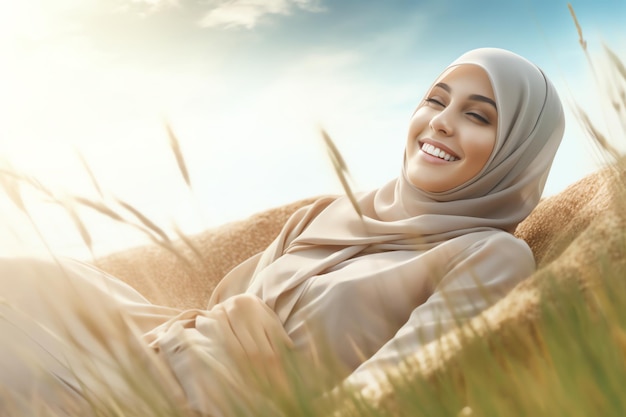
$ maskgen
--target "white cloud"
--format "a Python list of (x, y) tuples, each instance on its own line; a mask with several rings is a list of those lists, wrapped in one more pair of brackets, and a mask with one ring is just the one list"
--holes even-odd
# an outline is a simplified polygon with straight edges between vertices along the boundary
[(198, 23), (201, 27), (236, 28), (252, 29), (264, 18), (270, 15), (289, 15), (295, 10), (302, 10), (308, 12), (320, 12), (326, 10), (321, 4), (321, 0), (117, 0), (115, 11), (123, 13), (140, 10), (140, 16), (144, 17), (149, 14), (167, 9), (171, 7), (183, 7), (187, 5), (191, 7), (191, 3), (195, 3), (192, 8), (199, 8), (203, 14)]
[(218, 0), (213, 8), (205, 14), (198, 24), (203, 27), (218, 27), (233, 28), (242, 27), (248, 29), (252, 29), (264, 17), (268, 15), (288, 15), (295, 9), (300, 9), (311, 12), (318, 12), (323, 10), (318, 0)]
[(120, 13), (138, 12), (140, 17), (145, 17), (153, 13), (162, 11), (172, 7), (176, 7), (180, 6), (180, 0), (117, 0), (113, 5), (111, 9), (113, 12)]
[(148, 6), (152, 8), (157, 8), (167, 6), (174, 6), (178, 5), (179, 1), (177, 0), (131, 0), (131, 3), (138, 4), (143, 4)]

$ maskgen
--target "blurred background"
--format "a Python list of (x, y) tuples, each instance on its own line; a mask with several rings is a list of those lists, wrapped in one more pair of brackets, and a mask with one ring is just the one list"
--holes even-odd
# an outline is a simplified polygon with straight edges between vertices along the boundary
[[(325, 152), (318, 128), (325, 127), (346, 160), (357, 191), (379, 187), (399, 174), (409, 117), (426, 89), (443, 68), (467, 49), (489, 46), (509, 49), (540, 65), (556, 85), (566, 106), (568, 126), (544, 193), (551, 196), (597, 168), (604, 162), (571, 113), (571, 105), (578, 102), (608, 135), (613, 127), (602, 119), (606, 103), (582, 48), (567, 2), (558, 0), (415, 1), (309, 0), (0, 0), (0, 158), (4, 169), (28, 175), (59, 199), (70, 195), (126, 201), (166, 231), (176, 228), (189, 235), (272, 207), (315, 195), (343, 192)], [(28, 216), (14, 205), (16, 195), (0, 195), (0, 254), (11, 255), (52, 250), (59, 254), (87, 258), (147, 242), (143, 234), (94, 210), (83, 208), (78, 212), (92, 239), (91, 253), (66, 210), (26, 184), (19, 188)], [(596, 69), (601, 67), (604, 42), (615, 52), (626, 51), (626, 2), (616, 0), (570, 1), (578, 17)], [(190, 176), (191, 188), (184, 182), (164, 124), (168, 123), (176, 136)]]

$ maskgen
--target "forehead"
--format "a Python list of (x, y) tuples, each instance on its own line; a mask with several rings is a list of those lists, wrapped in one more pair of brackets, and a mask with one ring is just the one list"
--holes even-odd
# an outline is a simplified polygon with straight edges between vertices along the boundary
[(469, 94), (479, 94), (494, 99), (494, 92), (489, 77), (484, 69), (477, 65), (469, 64), (462, 64), (451, 67), (444, 71), (434, 84), (432, 88), (444, 84), (449, 88), (450, 92), (465, 92)]

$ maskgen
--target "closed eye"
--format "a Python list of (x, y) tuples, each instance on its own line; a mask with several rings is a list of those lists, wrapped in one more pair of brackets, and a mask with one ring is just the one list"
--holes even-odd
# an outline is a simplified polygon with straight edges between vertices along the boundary
[(437, 106), (445, 107), (443, 103), (437, 99), (433, 98), (427, 98), (426, 97), (425, 102), (432, 104), (439, 105)]
[(466, 113), (469, 115), (469, 116), (485, 124), (490, 124), (489, 120), (481, 115), (473, 112)]

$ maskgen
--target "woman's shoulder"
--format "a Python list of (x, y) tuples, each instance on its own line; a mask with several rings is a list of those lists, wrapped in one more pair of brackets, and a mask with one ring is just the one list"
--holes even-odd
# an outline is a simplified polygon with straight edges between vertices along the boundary
[(535, 270), (536, 266), (536, 262), (532, 251), (529, 245), (523, 240), (508, 232), (500, 230), (495, 230), (484, 237), (481, 252), (491, 258), (490, 262), (494, 262), (504, 266), (508, 266), (526, 274), (528, 274)]
[(487, 281), (492, 285), (504, 285), (507, 289), (531, 275), (536, 267), (534, 256), (526, 242), (505, 231), (494, 229), (489, 229), (466, 234), (457, 238), (456, 252), (445, 265), (446, 272), (450, 277), (467, 276), (472, 280), (479, 278), (484, 285)]
[(500, 246), (504, 249), (512, 249), (517, 248), (521, 250), (527, 251), (531, 253), (529, 245), (522, 239), (518, 238), (513, 234), (509, 232), (502, 230), (498, 229), (494, 229), (485, 234), (485, 237), (483, 238), (484, 244), (489, 245)]
[(508, 232), (499, 229), (489, 228), (459, 236), (458, 239), (459, 256), (463, 258), (471, 255), (476, 256), (481, 256), (496, 257), (504, 261), (509, 261), (515, 263), (530, 263), (534, 266), (535, 260), (530, 247), (525, 241)]
[(472, 247), (482, 247), (487, 246), (492, 247), (515, 250), (516, 248), (520, 250), (526, 250), (530, 251), (530, 248), (524, 240), (517, 237), (511, 233), (500, 229), (492, 228), (482, 228), (479, 230), (459, 236), (459, 238), (470, 242)]

